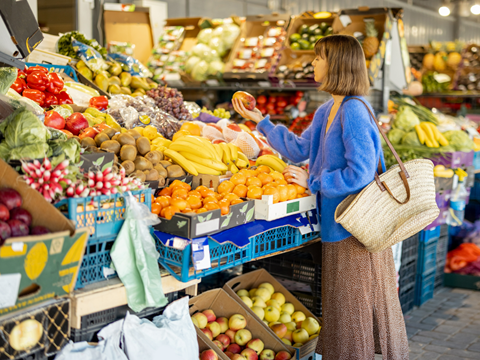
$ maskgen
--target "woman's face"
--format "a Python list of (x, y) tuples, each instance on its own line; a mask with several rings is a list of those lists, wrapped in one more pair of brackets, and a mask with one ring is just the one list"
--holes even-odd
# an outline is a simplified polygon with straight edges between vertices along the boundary
[(319, 56), (315, 56), (317, 57), (313, 60), (312, 64), (314, 67), (314, 69), (315, 81), (319, 83), (323, 82), (325, 76), (327, 71), (327, 61)]

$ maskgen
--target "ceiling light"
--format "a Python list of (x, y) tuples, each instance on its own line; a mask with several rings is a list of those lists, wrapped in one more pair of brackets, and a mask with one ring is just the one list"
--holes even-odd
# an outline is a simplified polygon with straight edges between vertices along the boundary
[(444, 0), (441, 7), (440, 7), (438, 11), (441, 16), (445, 16), (445, 17), (450, 15), (451, 11), (450, 6), (451, 8), (450, 1), (448, 0)]
[(479, 15), (480, 13), (480, 5), (477, 1), (470, 9), (471, 13), (475, 15)]

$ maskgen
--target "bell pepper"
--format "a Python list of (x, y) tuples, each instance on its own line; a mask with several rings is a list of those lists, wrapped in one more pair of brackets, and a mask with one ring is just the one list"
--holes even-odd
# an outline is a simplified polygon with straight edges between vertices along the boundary
[(99, 110), (103, 110), (107, 109), (108, 105), (108, 98), (105, 96), (95, 96), (97, 97), (92, 97), (89, 102), (90, 107), (93, 107)]
[(23, 70), (19, 70), (17, 74), (17, 77), (20, 78), (25, 79), (27, 76), (26, 72)]
[(25, 97), (30, 99), (34, 101), (38, 104), (43, 107), (45, 102), (45, 93), (41, 91), (34, 89), (25, 89), (22, 95)]
[(73, 101), (69, 94), (65, 91), (61, 91), (57, 96), (58, 102), (59, 105), (68, 104), (73, 104)]
[(20, 77), (17, 77), (17, 78), (11, 86), (11, 88), (21, 95), (22, 93), (26, 88), (26, 83), (24, 79)]
[(25, 69), (24, 72), (28, 75), (36, 71), (38, 71), (42, 72), (46, 74), (48, 74), (48, 69), (44, 67), (40, 66), (33, 66)]
[(35, 71), (28, 74), (27, 79), (27, 83), (29, 88), (38, 90), (43, 91), (45, 91), (49, 83), (49, 79), (47, 74), (43, 72), (37, 71)]
[(49, 80), (49, 84), (47, 86), (47, 91), (53, 94), (57, 95), (64, 87), (64, 83), (61, 77), (56, 73), (50, 73), (48, 76)]
[(45, 98), (44, 107), (47, 108), (48, 108), (53, 105), (58, 105), (59, 103), (56, 95), (49, 92), (45, 92)]

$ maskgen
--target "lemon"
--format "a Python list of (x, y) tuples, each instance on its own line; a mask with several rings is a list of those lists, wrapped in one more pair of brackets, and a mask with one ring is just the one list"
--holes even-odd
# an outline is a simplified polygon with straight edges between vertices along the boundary
[(33, 246), (25, 258), (24, 267), (25, 267), (25, 271), (28, 277), (32, 280), (34, 280), (39, 277), (42, 272), (43, 271), (48, 260), (48, 250), (46, 246), (42, 241)]
[(157, 136), (157, 129), (153, 126), (151, 125), (147, 125), (143, 130), (143, 137), (144, 135), (147, 139), (152, 140), (156, 138)]
[(144, 128), (142, 127), (135, 127), (134, 130), (136, 130), (141, 136), (145, 136), (144, 133)]

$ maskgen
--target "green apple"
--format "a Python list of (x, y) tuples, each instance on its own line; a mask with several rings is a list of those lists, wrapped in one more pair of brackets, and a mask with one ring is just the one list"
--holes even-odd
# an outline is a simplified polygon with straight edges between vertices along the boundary
[(317, 333), (320, 327), (320, 326), (317, 320), (312, 317), (307, 317), (302, 323), (301, 327), (307, 331), (309, 335), (309, 336), (313, 335)]
[(196, 318), (192, 317), (191, 318), (191, 319), (193, 323), (196, 327), (199, 327), (199, 324)]
[(271, 295), (275, 292), (273, 285), (270, 283), (266, 282), (261, 284), (257, 287), (260, 288), (267, 288), (269, 291)]
[(277, 300), (280, 305), (280, 306), (284, 304), (286, 300), (284, 295), (281, 293), (277, 292), (273, 294), (272, 293), (271, 298)]
[(292, 320), (290, 314), (283, 312), (280, 315), (280, 319), (278, 320), (282, 323), (286, 324), (292, 322)]
[(244, 316), (239, 314), (234, 314), (236, 315), (232, 315), (229, 319), (229, 329), (236, 331), (246, 328), (247, 322)]
[(269, 326), (269, 322), (266, 320), (262, 320), (267, 326), (268, 327)]
[(292, 331), (296, 330), (296, 323), (292, 321), (288, 323), (286, 323), (287, 329)]
[(281, 339), (283, 343), (289, 346), (293, 346), (292, 345), (291, 341), (285, 338), (283, 338)]
[(254, 289), (249, 290), (249, 297), (252, 298), (255, 296), (255, 291), (256, 293), (257, 288), (252, 288)]
[(204, 329), (206, 326), (208, 322), (207, 316), (200, 312), (193, 315), (192, 318), (196, 319), (198, 326), (200, 329)]
[(246, 289), (242, 289), (236, 292), (236, 294), (240, 297), (245, 296), (249, 297), (249, 293)]
[(251, 308), (254, 313), (262, 320), (264, 319), (265, 313), (264, 309), (262, 307), (256, 306), (254, 306)]
[(304, 329), (298, 329), (294, 331), (293, 330), (292, 336), (294, 343), (299, 343), (303, 344), (307, 342), (309, 338), (309, 336), (308, 332)]
[(291, 346), (298, 348), (303, 346), (303, 344), (301, 343), (295, 343)]
[(272, 306), (267, 306), (265, 309), (265, 319), (270, 322), (275, 322), (279, 320), (280, 316), (280, 311), (276, 308)]
[(258, 306), (264, 308), (268, 307), (267, 306), (265, 302), (262, 297), (257, 296), (255, 296), (251, 299), (253, 303), (252, 306)]
[(281, 313), (281, 307), (279, 303), (276, 300), (272, 299), (271, 299), (266, 302), (267, 307), (268, 306), (272, 306), (276, 307)]
[(292, 321), (297, 323), (298, 322), (303, 321), (307, 318), (306, 317), (304, 313), (300, 311), (296, 311), (291, 315)]
[(291, 303), (286, 303), (282, 305), (281, 306), (281, 311), (290, 314), (288, 315), (292, 315), (294, 313), (295, 309), (293, 304)]
[(269, 300), (270, 300), (271, 296), (272, 296), (269, 291), (268, 289), (264, 288), (258, 288), (255, 293), (255, 296), (258, 296), (262, 298), (265, 302)]
[(253, 305), (253, 304), (252, 300), (249, 297), (245, 296), (241, 296), (240, 298), (250, 309)]

